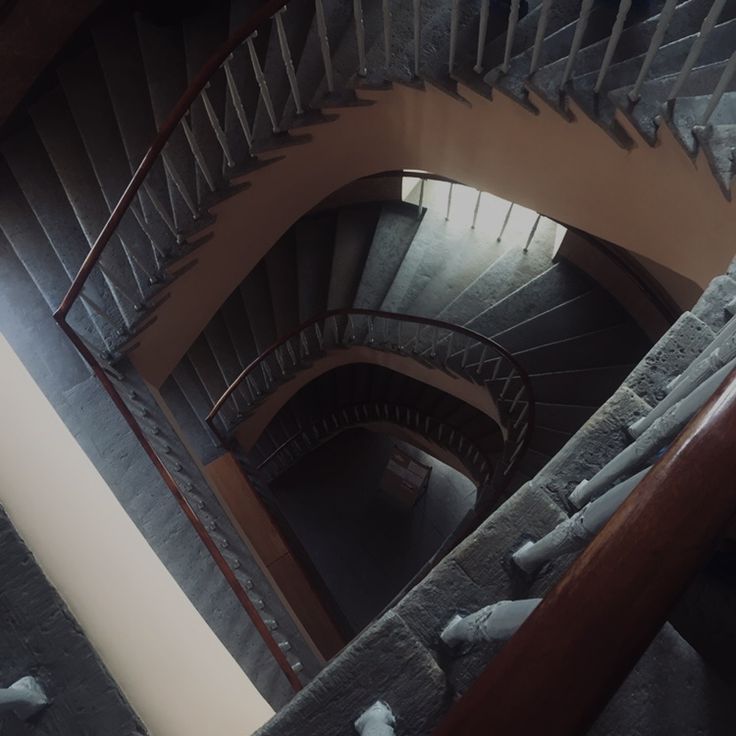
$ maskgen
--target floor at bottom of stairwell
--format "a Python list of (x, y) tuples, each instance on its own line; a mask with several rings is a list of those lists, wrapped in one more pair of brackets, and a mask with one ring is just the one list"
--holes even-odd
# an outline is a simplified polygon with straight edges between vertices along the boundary
[[(475, 501), (475, 485), (455, 470), (414, 447), (377, 433), (356, 429), (341, 434), (305, 458), (274, 482), (272, 489), (282, 512), (323, 581), (348, 628), (356, 634), (383, 610), (446, 539)], [(385, 504), (380, 488), (382, 474), (395, 444), (419, 462), (432, 467), (428, 488), (410, 512), (401, 512)]]

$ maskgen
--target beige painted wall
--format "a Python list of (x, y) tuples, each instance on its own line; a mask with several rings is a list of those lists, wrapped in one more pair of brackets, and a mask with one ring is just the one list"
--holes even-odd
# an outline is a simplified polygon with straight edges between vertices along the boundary
[(217, 207), (216, 238), (196, 254), (201, 263), (173, 286), (173, 297), (160, 308), (158, 321), (144, 334), (141, 347), (132, 354), (133, 361), (152, 384), (159, 386), (230, 292), (292, 223), (334, 191), (361, 176), (392, 169), (422, 169), (445, 175), (506, 198), (592, 233), (655, 261), (703, 286), (726, 267), (734, 251), (736, 210), (723, 196), (702, 155), (692, 162), (665, 127), (659, 145), (652, 149), (631, 132), (638, 145), (631, 151), (622, 150), (605, 132), (582, 114), (571, 124), (540, 102), (540, 115), (534, 116), (498, 92), (492, 102), (461, 88), (471, 104), (466, 106), (430, 87), (425, 92), (398, 85), (390, 92), (361, 92), (362, 96), (377, 101), (373, 106), (342, 109), (336, 122), (311, 128), (312, 142), (287, 149), (285, 159), (252, 175), (253, 187)]
[(58, 590), (101, 658), (153, 736), (232, 736), (250, 733), (269, 718), (273, 712), (203, 620), (148, 545), (4, 339), (0, 335), (0, 405), (3, 417), (0, 427), (0, 501), (49, 579)]

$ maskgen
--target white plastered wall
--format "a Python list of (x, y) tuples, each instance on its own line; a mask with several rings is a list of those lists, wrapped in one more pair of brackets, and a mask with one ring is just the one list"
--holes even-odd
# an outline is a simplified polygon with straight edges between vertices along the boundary
[(4, 339), (0, 335), (0, 405), (3, 419), (0, 425), (0, 501), (51, 583), (56, 587), (115, 680), (153, 736), (232, 736), (250, 733), (269, 718), (272, 711), (163, 566)]

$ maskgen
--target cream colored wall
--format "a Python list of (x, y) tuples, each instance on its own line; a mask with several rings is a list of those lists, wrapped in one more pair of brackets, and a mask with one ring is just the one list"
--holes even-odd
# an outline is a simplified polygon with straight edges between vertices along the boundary
[(722, 195), (702, 155), (692, 162), (664, 127), (658, 147), (648, 147), (622, 118), (638, 145), (626, 152), (583, 114), (570, 124), (539, 101), (540, 115), (532, 115), (498, 92), (492, 102), (460, 87), (471, 104), (465, 105), (429, 86), (425, 92), (398, 85), (390, 92), (360, 92), (363, 97), (375, 100), (374, 106), (342, 109), (337, 122), (311, 127), (312, 142), (287, 149), (284, 159), (252, 175), (253, 187), (217, 207), (216, 238), (197, 253), (200, 263), (174, 286), (172, 298), (159, 310), (157, 322), (144, 334), (141, 347), (132, 354), (133, 361), (153, 385), (160, 384), (227, 296), (289, 225), (334, 191), (361, 176), (392, 169), (423, 169), (442, 174), (524, 205), (636, 252), (702, 285), (726, 267), (734, 251), (736, 210)]
[(0, 406), (3, 412), (0, 427), (0, 501), (50, 581), (56, 587), (116, 681), (153, 736), (233, 736), (250, 733), (270, 717), (271, 710), (168, 573), (4, 340), (0, 335)]

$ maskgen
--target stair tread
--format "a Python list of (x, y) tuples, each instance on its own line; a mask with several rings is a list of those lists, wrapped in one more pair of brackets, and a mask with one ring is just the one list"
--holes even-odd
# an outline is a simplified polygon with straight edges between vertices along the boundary
[(383, 203), (363, 269), (353, 305), (358, 308), (375, 309), (379, 308), (404, 257), (410, 246), (419, 224), (414, 206), (404, 203)]

